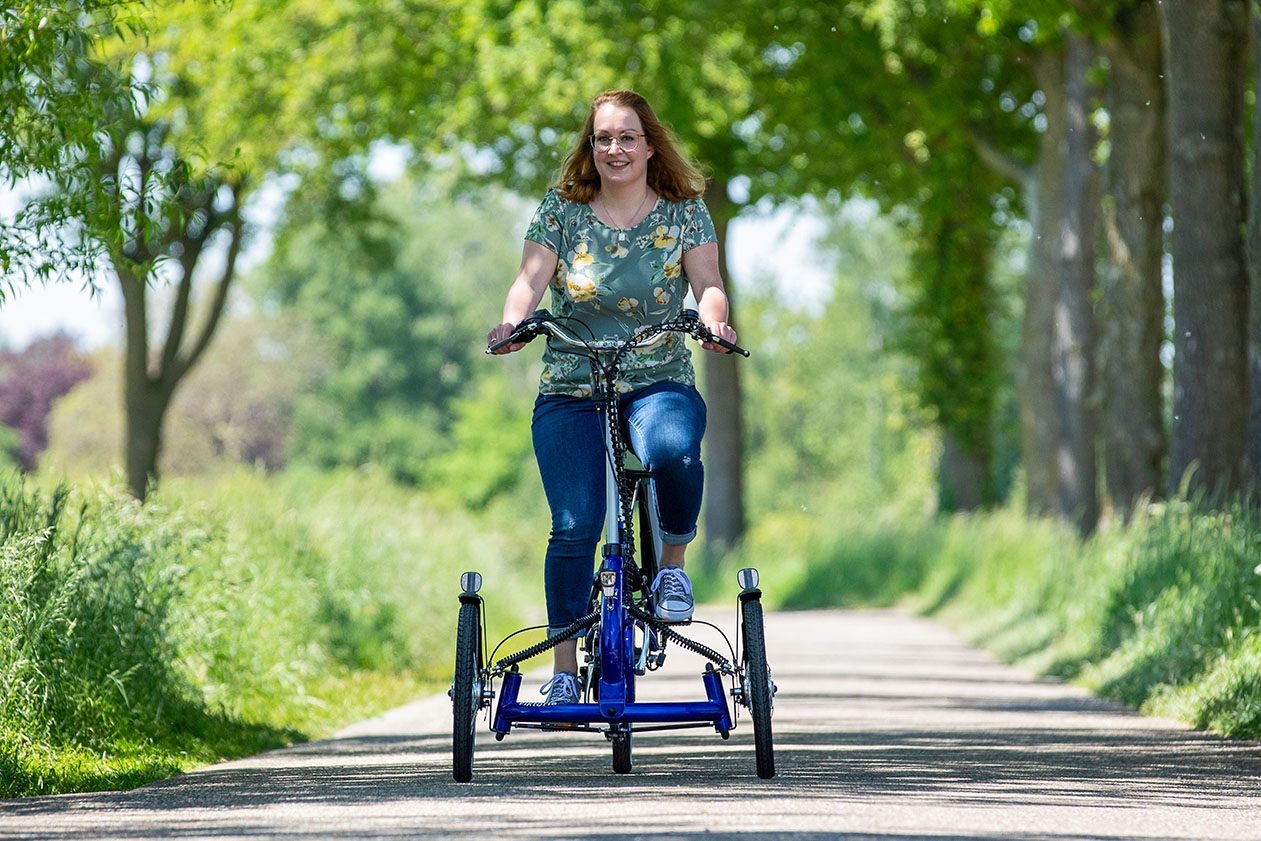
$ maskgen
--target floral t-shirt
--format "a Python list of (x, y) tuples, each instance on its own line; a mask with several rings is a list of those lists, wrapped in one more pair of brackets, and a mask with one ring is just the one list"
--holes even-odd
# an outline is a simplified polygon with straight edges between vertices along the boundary
[[(553, 188), (546, 193), (526, 233), (526, 240), (541, 244), (559, 256), (556, 272), (550, 283), (550, 309), (555, 316), (583, 323), (595, 339), (608, 340), (631, 337), (639, 327), (668, 320), (680, 314), (688, 288), (682, 265), (683, 254), (698, 246), (718, 241), (710, 213), (701, 198), (674, 202), (661, 197), (643, 220), (633, 228), (619, 229), (599, 221), (590, 205), (566, 200)], [(633, 351), (624, 358), (618, 388), (622, 393), (666, 380), (692, 385), (695, 379), (690, 352), (682, 334), (667, 333), (662, 342), (641, 351)], [(540, 393), (586, 397), (591, 395), (590, 363), (582, 356), (549, 349), (544, 351)]]

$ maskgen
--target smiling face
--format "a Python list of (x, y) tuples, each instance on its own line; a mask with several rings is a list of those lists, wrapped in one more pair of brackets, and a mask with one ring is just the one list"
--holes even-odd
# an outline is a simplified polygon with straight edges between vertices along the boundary
[(607, 102), (597, 108), (594, 117), (594, 136), (607, 135), (618, 137), (625, 133), (633, 134), (638, 140), (634, 151), (627, 151), (617, 143), (606, 150), (593, 148), (595, 166), (603, 186), (626, 185), (646, 182), (648, 161), (654, 151), (643, 135), (644, 128), (637, 112), (632, 108)]

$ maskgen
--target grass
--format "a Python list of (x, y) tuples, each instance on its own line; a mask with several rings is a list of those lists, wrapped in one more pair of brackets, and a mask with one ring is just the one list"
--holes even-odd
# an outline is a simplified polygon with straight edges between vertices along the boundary
[(492, 632), (520, 624), (523, 607), (542, 602), (531, 566), (542, 538), (514, 532), (510, 523), (491, 531), (456, 505), (437, 502), (368, 471), (332, 474), (296, 471), (275, 478), (244, 471), (209, 481), (170, 481), (143, 506), (108, 488), (38, 490), (13, 473), (0, 478), (0, 748), (0, 796), (127, 787), (211, 762), (328, 734), (341, 726), (438, 688), (449, 679), (458, 577), (463, 568), (477, 568), (497, 587), (488, 619)]
[[(211, 762), (320, 736), (447, 683), (459, 576), (467, 568), (484, 573), (490, 637), (541, 620), (541, 558), (547, 514), (537, 494), (493, 497), (472, 514), (458, 496), (405, 490), (373, 471), (329, 473), (295, 470), (269, 478), (246, 470), (211, 479), (167, 481), (144, 507), (108, 487), (38, 489), (11, 471), (0, 480), (0, 796), (129, 787)], [(1009, 660), (1068, 679), (1147, 711), (1234, 736), (1261, 738), (1261, 519), (1242, 504), (1221, 511), (1168, 501), (1082, 541), (1067, 527), (1007, 510), (934, 519), (907, 515), (793, 511), (764, 514), (716, 572), (696, 576), (698, 598), (732, 594), (735, 568), (759, 566), (769, 605), (790, 608), (898, 604), (941, 617)]]
[(742, 565), (762, 566), (767, 595), (777, 606), (796, 609), (830, 606), (899, 605), (939, 617), (1004, 658), (1042, 673), (1073, 679), (1093, 691), (1153, 714), (1167, 715), (1230, 736), (1261, 739), (1261, 515), (1240, 502), (1220, 511), (1181, 500), (1150, 505), (1128, 524), (1110, 526), (1084, 541), (1065, 525), (1032, 519), (1010, 510), (930, 519), (834, 517), (765, 519), (723, 568), (728, 571)]

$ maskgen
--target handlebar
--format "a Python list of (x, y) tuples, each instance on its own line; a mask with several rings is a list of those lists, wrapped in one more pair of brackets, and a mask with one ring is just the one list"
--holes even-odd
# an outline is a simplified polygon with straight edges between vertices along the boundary
[(510, 336), (490, 344), (486, 349), (486, 353), (491, 354), (510, 344), (519, 342), (527, 343), (540, 335), (546, 335), (572, 347), (590, 351), (608, 350), (613, 351), (647, 346), (658, 340), (666, 332), (684, 332), (703, 342), (713, 342), (728, 351), (748, 358), (749, 351), (714, 334), (700, 320), (697, 311), (687, 308), (680, 317), (672, 321), (643, 328), (629, 340), (587, 340), (575, 335), (545, 309), (540, 309), (519, 323)]

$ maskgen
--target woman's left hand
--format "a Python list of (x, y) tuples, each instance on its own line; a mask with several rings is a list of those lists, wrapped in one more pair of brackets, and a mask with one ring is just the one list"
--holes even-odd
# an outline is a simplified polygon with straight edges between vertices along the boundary
[[(737, 335), (735, 330), (728, 324), (724, 322), (714, 322), (706, 324), (706, 326), (714, 336), (725, 340), (733, 344), (737, 342)], [(714, 342), (702, 342), (701, 345), (704, 349), (724, 354), (731, 352)]]

